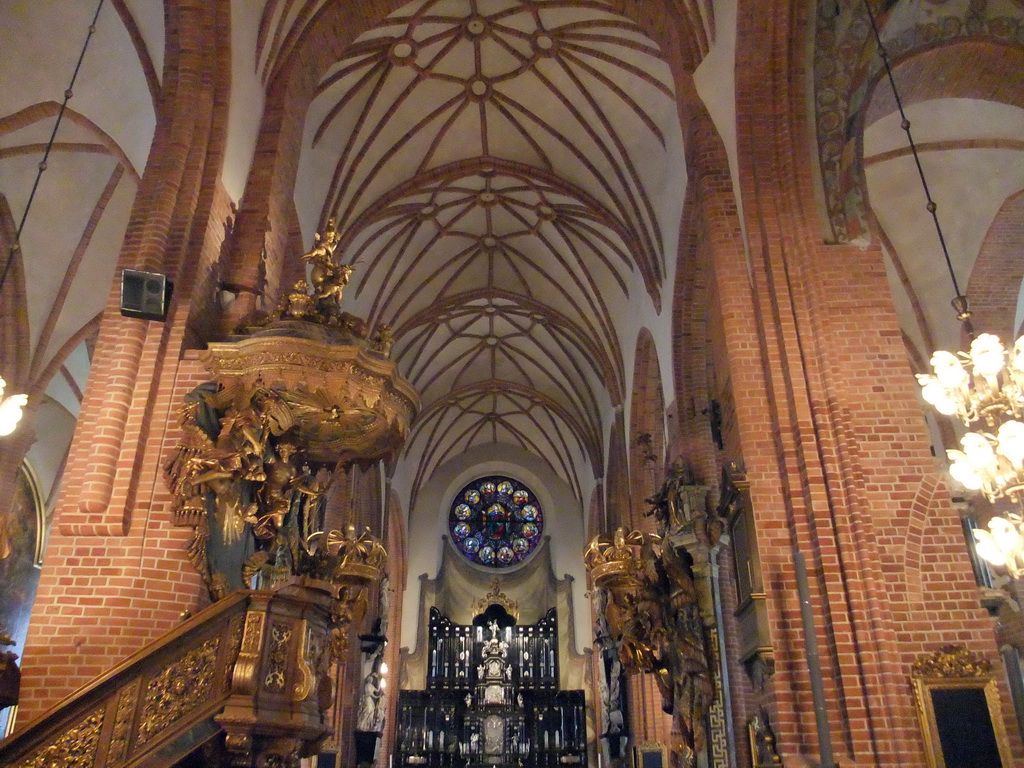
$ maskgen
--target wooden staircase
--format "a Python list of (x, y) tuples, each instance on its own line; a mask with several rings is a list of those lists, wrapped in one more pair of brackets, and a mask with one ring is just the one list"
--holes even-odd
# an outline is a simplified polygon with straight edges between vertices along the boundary
[(171, 766), (228, 765), (243, 768), (297, 768), (301, 756), (313, 754), (328, 731), (324, 714), (332, 695), (328, 672), (332, 626), (336, 627), (337, 592), (324, 582), (299, 579), (271, 590), (239, 591), (212, 605), (83, 688), (8, 739), (0, 742), (0, 766), (16, 768), (167, 768)]

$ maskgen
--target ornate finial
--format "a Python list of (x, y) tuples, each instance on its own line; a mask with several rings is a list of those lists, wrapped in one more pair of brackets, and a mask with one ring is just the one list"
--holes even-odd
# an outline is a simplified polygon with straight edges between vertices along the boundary
[(512, 600), (500, 589), (500, 580), (495, 578), (488, 593), (482, 599), (478, 601), (475, 613), (480, 614), (484, 613), (490, 605), (495, 604), (499, 605), (511, 616), (518, 622), (519, 616), (519, 607), (518, 602)]
[(913, 663), (911, 677), (916, 678), (992, 678), (992, 666), (989, 660), (970, 651), (964, 645), (945, 645), (935, 652), (918, 657)]

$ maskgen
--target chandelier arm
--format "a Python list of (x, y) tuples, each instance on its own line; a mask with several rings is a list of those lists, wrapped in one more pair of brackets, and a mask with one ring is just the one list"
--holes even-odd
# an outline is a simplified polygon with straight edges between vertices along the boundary
[(889, 61), (887, 52), (882, 42), (875, 15), (871, 8), (869, 0), (864, 0), (864, 6), (867, 12), (880, 57), (901, 117), (901, 128), (905, 131), (909, 145), (927, 201), (926, 208), (932, 218), (955, 294), (953, 305), (957, 312), (958, 319), (964, 322), (970, 333), (968, 300), (960, 288), (937, 213), (937, 205), (932, 198), (916, 145), (912, 135), (910, 121), (906, 116), (901, 97), (898, 91)]

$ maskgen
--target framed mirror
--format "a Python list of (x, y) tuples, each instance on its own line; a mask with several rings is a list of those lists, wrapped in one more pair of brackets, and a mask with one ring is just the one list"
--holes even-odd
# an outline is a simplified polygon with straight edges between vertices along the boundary
[(925, 749), (930, 768), (1009, 768), (1013, 765), (1001, 713), (996, 680), (989, 661), (971, 654), (961, 646), (949, 646), (915, 661), (912, 679)]

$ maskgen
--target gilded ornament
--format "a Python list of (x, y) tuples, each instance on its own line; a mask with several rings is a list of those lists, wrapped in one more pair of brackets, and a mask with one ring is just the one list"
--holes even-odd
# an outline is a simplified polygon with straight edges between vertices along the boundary
[(246, 616), (240, 613), (232, 617), (227, 635), (228, 639), (228, 662), (225, 666), (224, 671), (224, 678), (221, 686), (224, 691), (230, 688), (234, 665), (237, 661), (240, 655)]
[(356, 582), (355, 585), (342, 587), (339, 591), (339, 595), (332, 611), (329, 642), (331, 659), (336, 662), (343, 662), (347, 657), (350, 631), (352, 623), (361, 620), (368, 606), (365, 586)]
[(395, 343), (395, 339), (393, 335), (391, 326), (387, 324), (381, 324), (379, 327), (373, 343), (373, 349), (379, 352), (385, 356), (390, 356), (391, 350)]
[(498, 604), (511, 616), (518, 621), (519, 617), (519, 607), (518, 602), (512, 600), (500, 589), (500, 580), (495, 578), (488, 593), (477, 603), (476, 614), (483, 614), (491, 604)]
[(992, 666), (989, 660), (970, 652), (964, 645), (947, 645), (930, 654), (922, 655), (912, 665), (911, 678), (992, 678)]
[(255, 690), (255, 680), (256, 672), (259, 666), (264, 634), (264, 628), (266, 616), (263, 612), (252, 610), (246, 617), (241, 647), (234, 668), (232, 676), (232, 687), (234, 691), (244, 694), (252, 694)]
[(57, 738), (53, 743), (39, 749), (30, 757), (18, 764), (16, 768), (93, 768), (103, 719), (103, 709), (98, 709), (87, 716), (76, 725)]
[(593, 585), (607, 594), (604, 613), (611, 639), (618, 644), (618, 657), (628, 673), (652, 673), (662, 694), (665, 711), (673, 713), (681, 740), (676, 751), (684, 765), (690, 768), (707, 741), (707, 715), (715, 699), (708, 639), (700, 609), (699, 593), (691, 567), (673, 546), (657, 535), (619, 528), (612, 535), (602, 534), (590, 543), (584, 557)]
[(215, 684), (214, 673), (220, 638), (215, 636), (184, 655), (165, 669), (155, 678), (149, 682), (146, 688), (140, 726), (136, 743), (141, 746), (196, 707), (213, 698)]
[(125, 761), (128, 755), (128, 749), (131, 733), (131, 725), (141, 684), (141, 680), (137, 678), (122, 688), (118, 695), (115, 717), (110, 743), (107, 752), (107, 762), (113, 764)]
[(268, 690), (278, 692), (284, 690), (287, 669), (289, 644), (293, 635), (292, 628), (281, 622), (274, 622), (271, 626), (269, 651), (267, 657), (267, 670), (263, 686)]
[(782, 760), (777, 751), (775, 735), (771, 727), (766, 713), (762, 711), (748, 721), (748, 735), (753, 768), (781, 768)]
[(326, 664), (328, 660), (326, 652), (327, 640), (324, 632), (318, 627), (303, 620), (300, 633), (303, 638), (303, 644), (300, 650), (299, 663), (299, 680), (296, 685), (294, 699), (300, 702), (309, 699), (323, 683), (327, 675)]
[(309, 557), (305, 560), (304, 572), (317, 578), (328, 581), (343, 579), (349, 574), (364, 573), (379, 576), (387, 560), (387, 552), (379, 540), (366, 528), (357, 537), (355, 526), (349, 523), (343, 533), (337, 530), (315, 532), (306, 538), (305, 551)]

